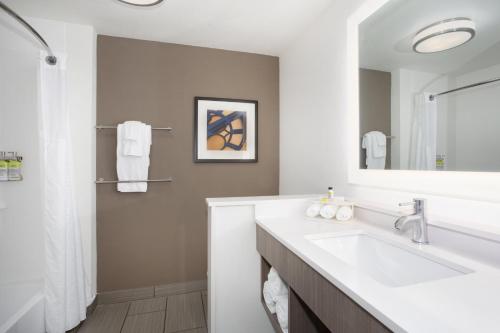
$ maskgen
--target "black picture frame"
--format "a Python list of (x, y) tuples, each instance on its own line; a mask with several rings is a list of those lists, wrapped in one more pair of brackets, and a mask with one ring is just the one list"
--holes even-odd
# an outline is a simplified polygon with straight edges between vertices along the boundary
[[(194, 149), (193, 160), (196, 163), (257, 163), (258, 161), (258, 100), (234, 99), (228, 98), (206, 97), (200, 97), (198, 96), (194, 98), (194, 132), (193, 139), (194, 137), (193, 145)], [(198, 157), (198, 116), (199, 102), (201, 101), (209, 101), (230, 102), (245, 103), (254, 104), (255, 110), (255, 154), (253, 159), (206, 159)]]

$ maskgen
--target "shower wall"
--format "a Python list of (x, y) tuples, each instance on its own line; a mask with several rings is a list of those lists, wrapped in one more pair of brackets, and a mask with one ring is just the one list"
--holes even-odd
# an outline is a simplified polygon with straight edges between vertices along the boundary
[(26, 157), (24, 168), (24, 180), (20, 182), (0, 183), (0, 206), (4, 206), (0, 216), (0, 282), (2, 286), (17, 282), (23, 282), (41, 278), (43, 274), (43, 231), (40, 218), (41, 210), (39, 163), (39, 156), (37, 142), (37, 86), (38, 50), (34, 44), (30, 43), (17, 27), (6, 22), (0, 21), (0, 38), (1, 42), (0, 50), (0, 151), (17, 151)]

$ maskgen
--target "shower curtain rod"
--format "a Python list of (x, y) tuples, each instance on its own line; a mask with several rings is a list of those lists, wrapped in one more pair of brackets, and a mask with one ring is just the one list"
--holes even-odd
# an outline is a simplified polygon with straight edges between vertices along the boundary
[(461, 87), (446, 91), (436, 94), (430, 95), (429, 99), (432, 101), (437, 97), (440, 96), (459, 91), (475, 87), (500, 81), (500, 78), (494, 78), (496, 79), (492, 79), (484, 81), (479, 82)]
[(26, 28), (42, 45), (49, 55), (45, 59), (46, 63), (50, 65), (54, 65), (57, 63), (57, 59), (52, 51), (50, 47), (40, 34), (28, 23), (14, 11), (6, 5), (0, 0), (0, 8), (4, 10), (7, 14), (13, 18)]

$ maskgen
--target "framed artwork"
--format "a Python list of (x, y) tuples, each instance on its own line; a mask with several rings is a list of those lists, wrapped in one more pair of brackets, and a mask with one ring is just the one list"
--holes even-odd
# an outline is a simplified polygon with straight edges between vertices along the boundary
[(201, 97), (195, 97), (194, 152), (194, 161), (198, 163), (214, 163), (218, 162), (243, 163), (248, 163), (257, 162), (258, 148), (257, 142), (258, 112), (258, 101), (247, 100)]

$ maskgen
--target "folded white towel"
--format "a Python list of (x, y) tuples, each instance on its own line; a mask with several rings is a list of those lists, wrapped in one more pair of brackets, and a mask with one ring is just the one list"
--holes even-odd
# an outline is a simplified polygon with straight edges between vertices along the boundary
[[(141, 146), (140, 148), (126, 147), (125, 141), (135, 141), (126, 139), (125, 130), (125, 124), (119, 124), (117, 128), (117, 172), (118, 180), (144, 180), (148, 179), (148, 173), (150, 162), (149, 158), (151, 142), (151, 126), (143, 124), (141, 132), (143, 133), (138, 138), (137, 144)], [(136, 183), (118, 183), (117, 186), (118, 191), (123, 192), (147, 192), (147, 182), (138, 182)], [(139, 156), (137, 156), (138, 153), (137, 149), (143, 153)], [(125, 149), (129, 149), (126, 154)]]
[(288, 329), (288, 295), (282, 295), (277, 298), (276, 307), (276, 312), (278, 320), (280, 326), (283, 330)]
[(122, 151), (123, 155), (128, 156), (143, 156), (146, 152), (146, 145), (147, 141), (151, 142), (151, 132), (149, 126), (141, 122), (135, 121), (127, 121), (122, 124), (117, 125), (121, 127), (119, 140), (122, 147)]
[(269, 310), (272, 314), (276, 313), (276, 304), (270, 291), (269, 281), (265, 281), (267, 282), (264, 282), (263, 290), (263, 294), (264, 300)]

